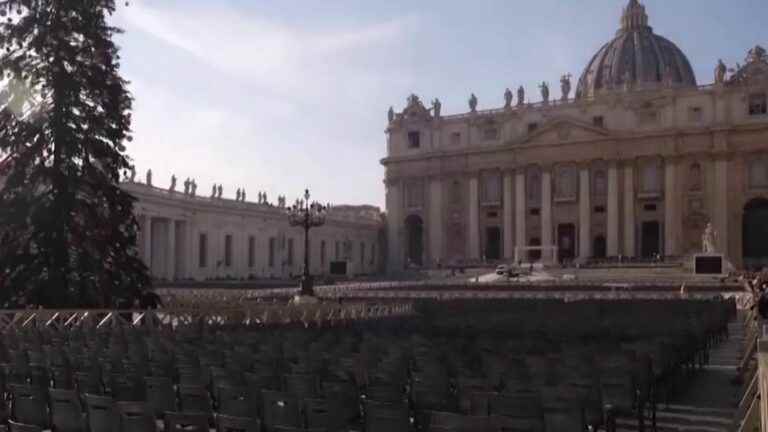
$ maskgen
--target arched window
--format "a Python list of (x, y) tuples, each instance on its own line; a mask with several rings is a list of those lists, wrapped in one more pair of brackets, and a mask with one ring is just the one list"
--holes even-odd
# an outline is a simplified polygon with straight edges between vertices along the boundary
[(764, 158), (759, 158), (750, 162), (748, 170), (749, 178), (749, 184), (750, 188), (768, 188), (768, 159)]
[(702, 177), (702, 169), (700, 163), (694, 163), (689, 167), (688, 182), (688, 187), (689, 191), (701, 191), (703, 186), (702, 185), (703, 181)]

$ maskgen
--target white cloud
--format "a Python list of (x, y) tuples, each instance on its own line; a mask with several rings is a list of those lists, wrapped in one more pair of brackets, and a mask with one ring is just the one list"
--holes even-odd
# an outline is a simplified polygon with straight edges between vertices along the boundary
[[(343, 30), (309, 31), (280, 24), (212, 2), (199, 6), (158, 6), (137, 0), (117, 14), (116, 23), (127, 31), (121, 38), (126, 73), (135, 97), (133, 130), (136, 138), (129, 149), (141, 173), (151, 166), (157, 183), (164, 186), (173, 172), (180, 178), (195, 177), (203, 194), (213, 182), (224, 183), (225, 194), (234, 195), (234, 188), (245, 186), (253, 198), (258, 190), (267, 190), (272, 198), (280, 194), (294, 195), (309, 184), (320, 192), (317, 199), (341, 202), (383, 204), (382, 169), (378, 162), (383, 155), (383, 121), (386, 108), (380, 101), (388, 98), (393, 83), (408, 78), (408, 72), (383, 62), (392, 61), (381, 56), (379, 50), (397, 49), (406, 43), (416, 21), (412, 16)], [(141, 33), (164, 43), (161, 47), (149, 45)]]

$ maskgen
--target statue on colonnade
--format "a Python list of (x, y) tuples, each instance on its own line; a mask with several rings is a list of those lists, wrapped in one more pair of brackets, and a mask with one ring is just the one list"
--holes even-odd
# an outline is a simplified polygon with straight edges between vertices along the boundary
[(146, 182), (147, 186), (152, 186), (152, 170), (150, 169), (149, 168), (146, 174)]
[(505, 89), (504, 96), (505, 103), (504, 107), (506, 108), (510, 108), (512, 104), (513, 100), (513, 95), (512, 91), (508, 88)]
[(169, 188), (169, 192), (175, 192), (177, 181), (177, 180), (176, 176), (172, 174), (171, 179), (170, 187)]

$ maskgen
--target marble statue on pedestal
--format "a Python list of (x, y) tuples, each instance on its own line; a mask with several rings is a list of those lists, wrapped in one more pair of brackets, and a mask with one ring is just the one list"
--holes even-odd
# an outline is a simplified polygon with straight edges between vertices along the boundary
[(504, 96), (505, 103), (504, 107), (506, 108), (510, 108), (512, 104), (513, 99), (513, 95), (511, 90), (508, 88), (505, 89)]
[(468, 102), (471, 112), (476, 112), (478, 103), (478, 99), (474, 93), (472, 93)]
[(147, 186), (152, 186), (152, 170), (150, 169), (149, 168), (146, 174), (146, 182)]
[(702, 235), (702, 249), (703, 253), (707, 254), (711, 254), (716, 253), (716, 241), (717, 233), (713, 227), (711, 223), (707, 223), (706, 227)]

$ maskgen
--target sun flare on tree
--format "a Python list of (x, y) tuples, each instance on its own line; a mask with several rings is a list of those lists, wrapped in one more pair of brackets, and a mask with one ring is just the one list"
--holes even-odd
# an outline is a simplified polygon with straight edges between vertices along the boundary
[(0, 172), (6, 183), (0, 187), (0, 306), (9, 307), (33, 304), (49, 307), (88, 307), (110, 305), (118, 298), (123, 298), (145, 289), (149, 284), (147, 269), (138, 256), (136, 248), (138, 225), (133, 213), (134, 198), (119, 187), (120, 173), (131, 166), (123, 143), (131, 141), (130, 132), (132, 99), (119, 72), (119, 53), (111, 38), (120, 30), (108, 24), (107, 19), (115, 10), (115, 2), (108, 0), (0, 0), (0, 153), (5, 159)]

